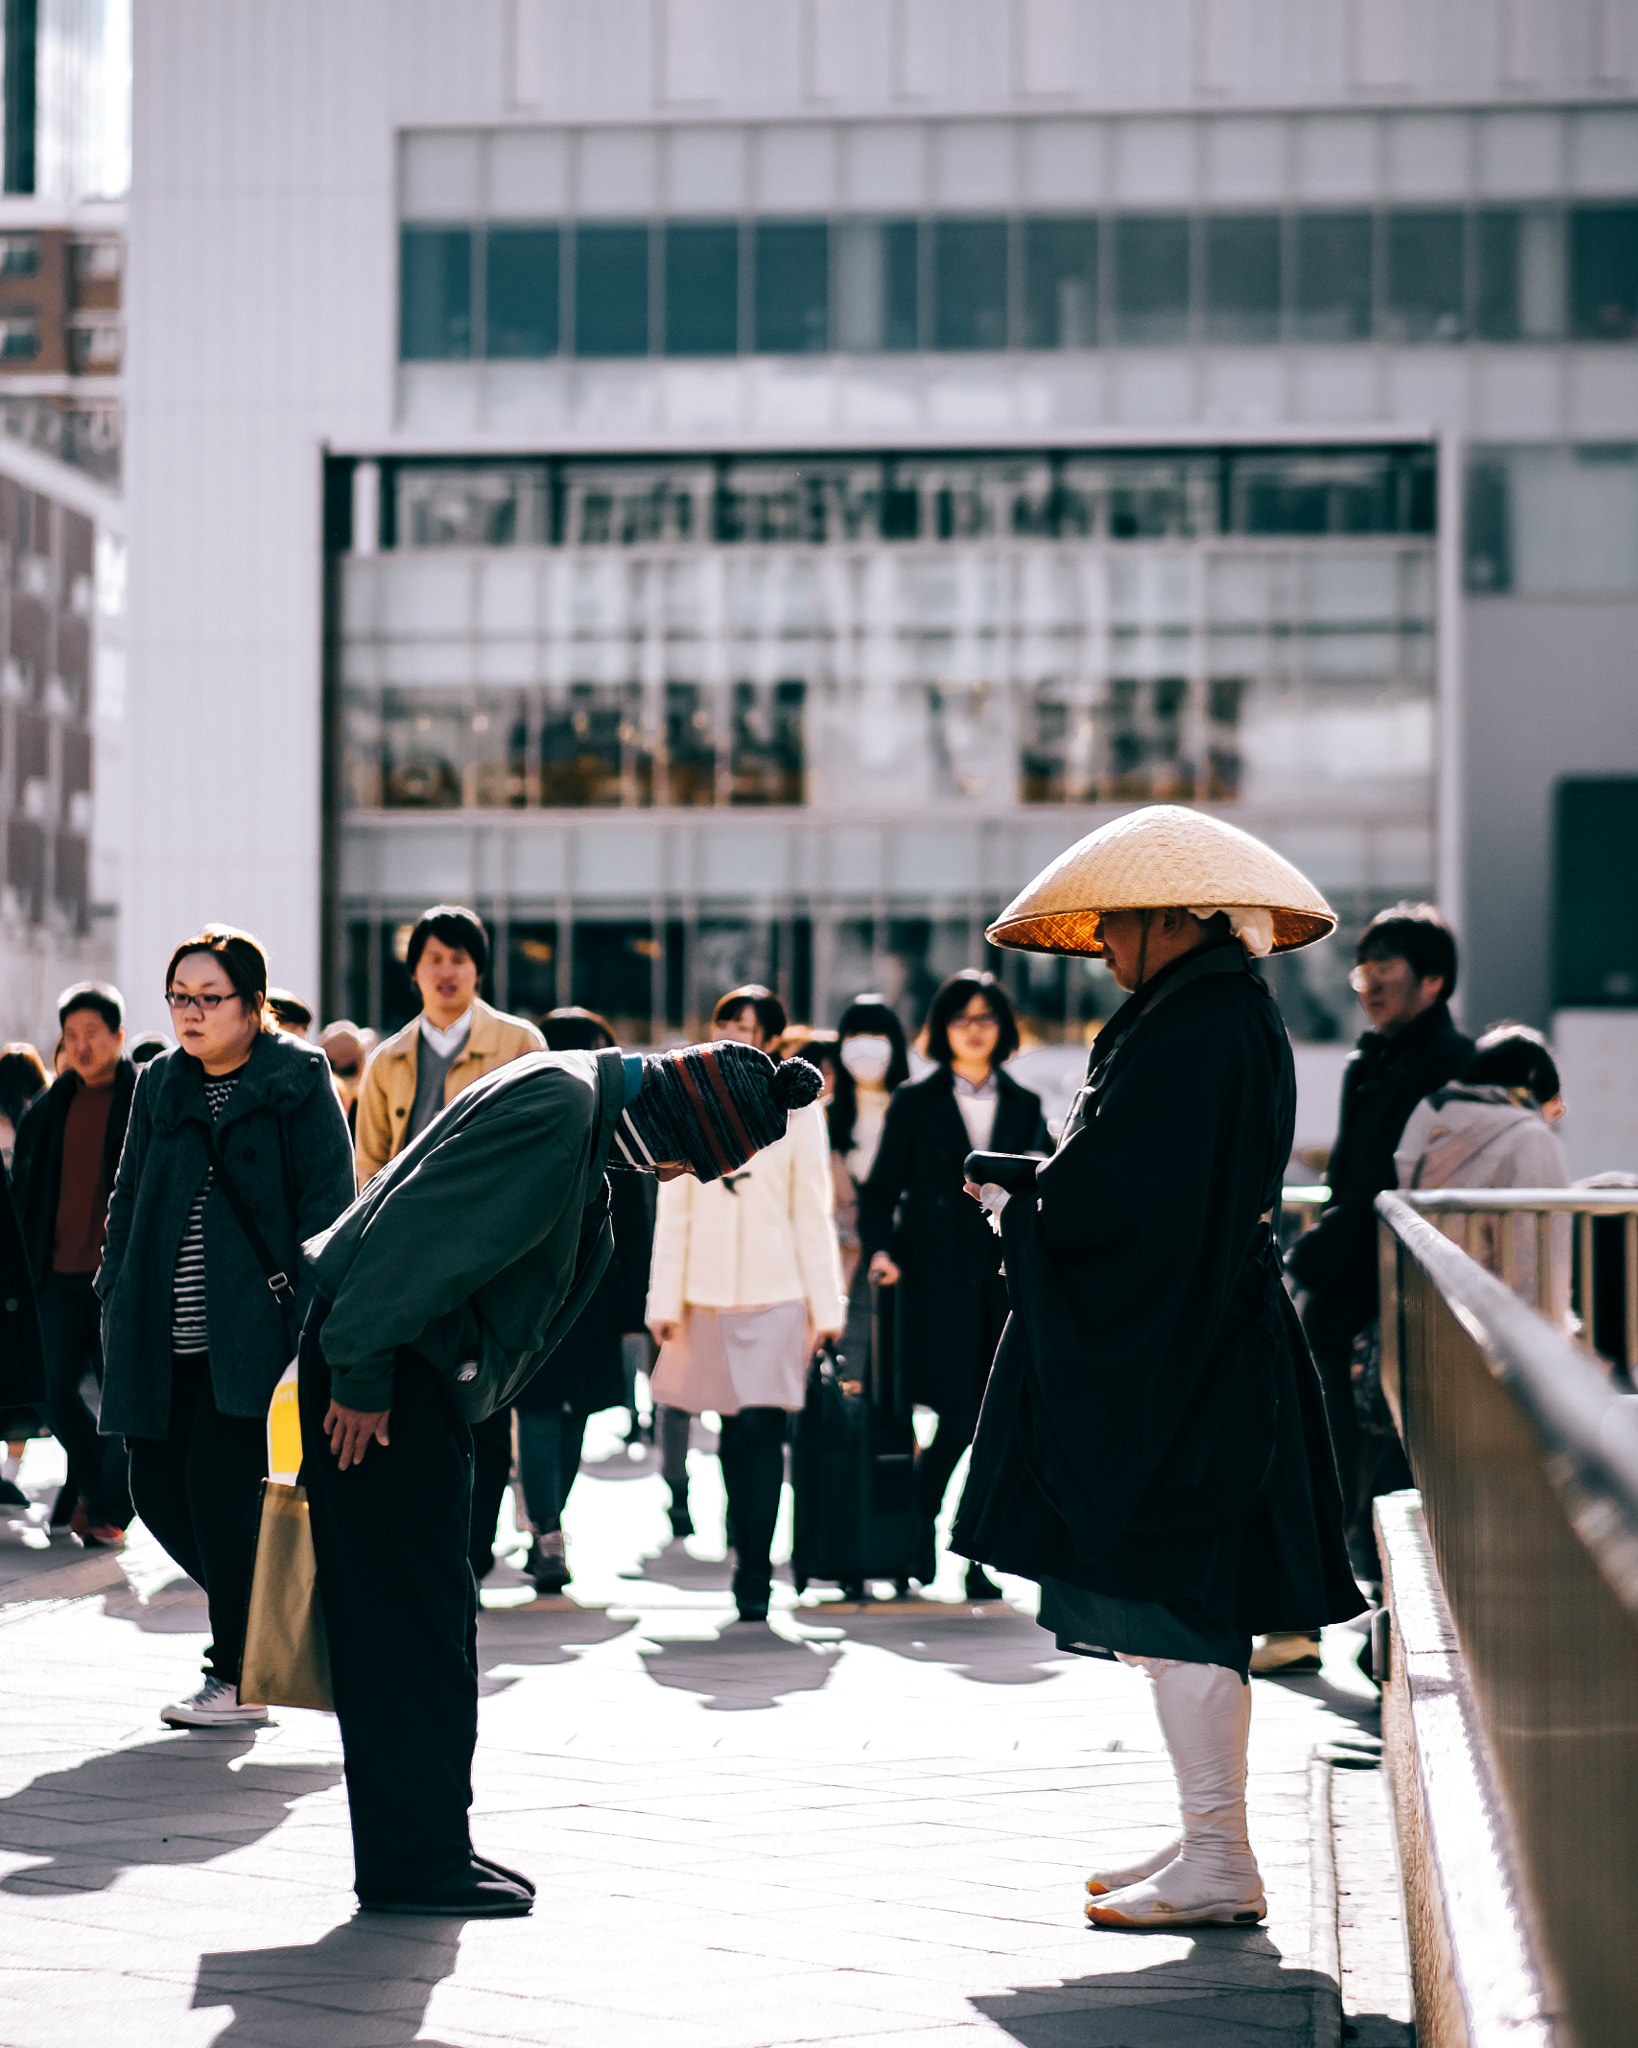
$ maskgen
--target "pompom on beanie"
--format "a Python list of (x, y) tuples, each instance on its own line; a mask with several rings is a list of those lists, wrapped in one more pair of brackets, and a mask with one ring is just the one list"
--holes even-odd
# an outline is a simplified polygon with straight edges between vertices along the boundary
[(784, 1137), (789, 1113), (816, 1100), (824, 1085), (818, 1069), (800, 1058), (777, 1062), (755, 1047), (728, 1040), (643, 1056), (642, 1088), (624, 1110), (617, 1126), (610, 1164), (644, 1169), (670, 1161), (686, 1161), (700, 1181), (712, 1181), (739, 1169), (758, 1151)]

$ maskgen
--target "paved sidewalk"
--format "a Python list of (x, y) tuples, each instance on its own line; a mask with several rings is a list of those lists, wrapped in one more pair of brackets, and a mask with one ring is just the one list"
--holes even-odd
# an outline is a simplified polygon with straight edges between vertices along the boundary
[[(765, 2048), (801, 2042), (1102, 2048), (1337, 2042), (1342, 2026), (1331, 1842), (1315, 1830), (1314, 1753), (1374, 1732), (1374, 1702), (1349, 1661), (1358, 1637), (1337, 1631), (1324, 1678), (1254, 1687), (1252, 1829), (1271, 1899), (1267, 1928), (1143, 1936), (1086, 1929), (1080, 1885), (1093, 1857), (1138, 1851), (1175, 1825), (1175, 1792), (1143, 1680), (1120, 1667), (1061, 1657), (1025, 1611), (971, 1613), (949, 1564), (924, 1613), (826, 1616), (782, 1589), (772, 1630), (731, 1620), (715, 1461), (695, 1453), (698, 1541), (669, 1545), (657, 1473), (601, 1434), (568, 1511), (579, 1608), (538, 1606), (506, 1565), (487, 1585), (475, 1839), (539, 1881), (536, 1914), (522, 1923), (354, 1919), (339, 1743), (329, 1717), (283, 1709), (263, 1731), (166, 1733), (157, 1709), (194, 1687), (205, 1627), (200, 1597), (139, 1534), (113, 1591), (68, 1597), (14, 1566), (27, 1532), (0, 1526), (0, 1710), (0, 2048), (205, 2048), (398, 2048), (398, 2044), (552, 2043), (552, 2048)], [(1393, 1943), (1356, 1900), (1362, 1946), (1349, 1980), (1353, 2038), (1389, 2045), (1405, 2038)], [(1015, 1607), (1027, 1610), (1033, 1588), (1009, 1581)]]

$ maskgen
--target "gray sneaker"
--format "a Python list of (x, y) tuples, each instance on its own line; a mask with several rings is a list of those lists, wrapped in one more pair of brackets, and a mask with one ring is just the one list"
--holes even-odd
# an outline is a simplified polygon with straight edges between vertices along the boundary
[(267, 1722), (269, 1712), (264, 1704), (240, 1704), (236, 1687), (210, 1675), (196, 1694), (187, 1700), (171, 1704), (162, 1709), (160, 1717), (163, 1723), (176, 1727), (208, 1727), (229, 1726)]

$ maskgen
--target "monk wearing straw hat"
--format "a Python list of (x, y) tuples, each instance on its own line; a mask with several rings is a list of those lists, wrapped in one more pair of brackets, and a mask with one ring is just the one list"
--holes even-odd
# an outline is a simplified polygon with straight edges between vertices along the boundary
[(1319, 1381), (1283, 1281), (1271, 1224), (1293, 1138), (1296, 1081), (1288, 1038), (1254, 960), (1326, 937), (1337, 921), (1322, 897), (1292, 866), (1247, 833), (1178, 806), (1155, 806), (1126, 815), (1080, 841), (1030, 884), (989, 931), (993, 943), (1034, 951), (1104, 956), (1129, 999), (1101, 1031), (1054, 1156), (1035, 1173), (995, 1165), (989, 1185), (969, 1187), (999, 1219), (1013, 1308), (987, 1389), (952, 1547), (975, 1561), (1041, 1582), (1040, 1621), (1067, 1651), (1116, 1658), (1148, 1673), (1179, 1784), (1183, 1835), (1138, 1863), (1092, 1873), (1086, 1915), (1094, 1924), (1133, 1928), (1261, 1921), (1267, 1910), (1245, 1810), (1251, 1633), (1315, 1628), (1363, 1610), (1344, 1547), (1342, 1507)]

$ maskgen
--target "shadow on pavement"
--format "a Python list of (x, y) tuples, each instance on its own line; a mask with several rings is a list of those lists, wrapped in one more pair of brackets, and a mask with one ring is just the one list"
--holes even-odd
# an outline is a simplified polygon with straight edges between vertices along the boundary
[[(659, 1453), (650, 1445), (632, 1447), (622, 1443), (606, 1457), (598, 1459), (583, 1457), (578, 1470), (580, 1479), (618, 1483), (647, 1478), (659, 1469)], [(639, 1448), (643, 1455), (635, 1458), (630, 1455), (631, 1448)]]
[(635, 1624), (630, 1616), (615, 1618), (600, 1610), (526, 1606), (482, 1609), (479, 1620), (478, 1653), (481, 1695), (489, 1696), (517, 1682), (512, 1676), (491, 1676), (496, 1666), (522, 1665), (543, 1667), (571, 1663), (576, 1651), (612, 1640), (629, 1632)]
[(1058, 1651), (1051, 1636), (1027, 1615), (990, 1610), (977, 1614), (962, 1606), (942, 1606), (928, 1601), (922, 1611), (875, 1616), (868, 1612), (830, 1615), (824, 1607), (798, 1610), (798, 1618), (808, 1624), (837, 1629), (845, 1638), (881, 1649), (912, 1662), (941, 1664), (972, 1682), (990, 1685), (1029, 1685), (1046, 1681), (1073, 1659)]
[(731, 1584), (733, 1568), (730, 1558), (700, 1559), (690, 1555), (683, 1540), (673, 1539), (660, 1551), (642, 1559), (636, 1567), (620, 1574), (624, 1581), (666, 1585), (683, 1590), (709, 1590), (727, 1592)]
[[(1309, 2026), (1316, 1998), (1335, 2015), (1339, 2007), (1339, 1991), (1333, 1980), (1313, 1970), (1285, 1968), (1279, 1951), (1263, 1930), (1194, 1929), (1188, 1955), (1159, 1961), (1147, 1969), (1101, 1974), (970, 1999), (971, 2006), (1026, 2048), (1172, 2048), (1185, 2039), (1192, 2048), (1264, 2048), (1275, 2039), (1324, 2039), (1324, 2030)], [(1088, 1930), (1090, 1944), (1110, 1939), (1105, 1933)], [(1115, 1938), (1138, 1943), (1146, 1937), (1127, 1934)]]
[(1381, 1698), (1370, 1698), (1334, 1685), (1320, 1673), (1279, 1674), (1259, 1675), (1258, 1685), (1277, 1685), (1281, 1690), (1316, 1701), (1338, 1717), (1351, 1722), (1365, 1734), (1377, 1739), (1381, 1731)]
[(296, 1800), (333, 1786), (341, 1777), (340, 1765), (232, 1765), (254, 1746), (254, 1729), (196, 1730), (93, 1758), (74, 1768), (42, 1775), (0, 1803), (0, 1851), (42, 1859), (0, 1880), (0, 1892), (26, 1895), (102, 1891), (128, 1868), (208, 1862), (263, 1838), (281, 1824)]
[(104, 1598), (103, 1612), (110, 1618), (131, 1624), (143, 1633), (209, 1635), (208, 1605), (204, 1592), (191, 1579), (179, 1578), (175, 1583), (145, 1600), (130, 1589), (109, 1592)]
[(707, 1708), (725, 1711), (745, 1711), (771, 1708), (788, 1695), (819, 1690), (825, 1685), (840, 1653), (832, 1646), (792, 1641), (775, 1634), (763, 1624), (731, 1622), (714, 1639), (665, 1641), (649, 1638), (641, 1650), (648, 1676), (661, 1686), (699, 1694)]
[(390, 1927), (367, 1917), (341, 1924), (310, 1945), (202, 1954), (192, 2004), (194, 2011), (231, 2005), (235, 2018), (214, 2040), (213, 2047), (283, 2040), (369, 2042), (369, 2048), (448, 2048), (420, 2033), (436, 1986), (454, 1972), (458, 1956), (460, 1922), (404, 1918)]

